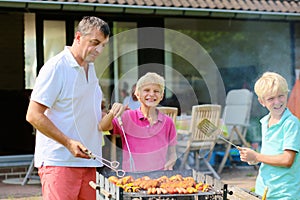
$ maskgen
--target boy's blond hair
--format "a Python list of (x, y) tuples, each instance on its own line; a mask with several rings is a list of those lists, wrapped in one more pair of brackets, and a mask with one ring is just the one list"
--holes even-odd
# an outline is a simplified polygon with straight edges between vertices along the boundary
[(157, 84), (159, 85), (162, 92), (162, 93), (164, 92), (165, 82), (164, 78), (156, 73), (150, 72), (149, 72), (144, 75), (137, 81), (136, 86), (135, 94), (137, 94), (143, 86), (149, 84)]
[(279, 92), (286, 94), (289, 92), (288, 87), (287, 80), (280, 75), (274, 72), (265, 72), (256, 82), (254, 86), (254, 90), (259, 99), (263, 99), (266, 94), (269, 94), (274, 95), (278, 93)]

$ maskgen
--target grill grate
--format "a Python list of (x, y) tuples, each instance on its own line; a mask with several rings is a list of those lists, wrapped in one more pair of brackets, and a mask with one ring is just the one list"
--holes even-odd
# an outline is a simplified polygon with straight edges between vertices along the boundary
[[(126, 176), (129, 175), (136, 179), (144, 176), (148, 176), (153, 179), (155, 179), (165, 175), (166, 176), (170, 177), (174, 175), (179, 174), (185, 177), (191, 176), (198, 182), (206, 183), (212, 186), (212, 190), (208, 192), (199, 192), (195, 194), (152, 194), (150, 195), (143, 191), (136, 193), (132, 192), (130, 193), (124, 192), (122, 188), (118, 187), (112, 183), (108, 181), (108, 176), (114, 176), (115, 174), (111, 172), (103, 170), (98, 170), (97, 177), (98, 181), (99, 189), (97, 193), (97, 200), (103, 200), (107, 199), (118, 200), (164, 200), (190, 200), (194, 199), (203, 200), (216, 200), (227, 199), (227, 184), (224, 184), (220, 181), (208, 175), (203, 174), (194, 170), (182, 170), (178, 171), (176, 170), (156, 171), (152, 172), (132, 173), (126, 173)], [(107, 197), (101, 193), (101, 189), (103, 189), (111, 195), (110, 198)]]

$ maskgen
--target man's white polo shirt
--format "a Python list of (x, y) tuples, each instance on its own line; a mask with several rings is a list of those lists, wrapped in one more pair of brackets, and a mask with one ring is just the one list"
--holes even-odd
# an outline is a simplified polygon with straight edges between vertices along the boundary
[[(67, 46), (65, 49), (53, 58), (49, 59), (41, 69), (38, 76), (30, 99), (48, 107), (45, 113), (48, 117), (64, 134), (73, 139), (79, 141), (96, 155), (102, 156), (101, 146), (102, 142), (102, 136), (97, 127), (98, 123), (101, 119), (101, 110), (102, 92), (95, 72), (94, 65), (90, 62), (88, 72), (88, 80), (82, 66), (81, 68), (72, 55)], [(62, 166), (85, 167), (90, 167), (103, 166), (100, 162), (90, 159), (75, 158), (64, 146), (49, 138), (37, 130), (36, 140), (35, 157), (35, 167), (46, 166)]]

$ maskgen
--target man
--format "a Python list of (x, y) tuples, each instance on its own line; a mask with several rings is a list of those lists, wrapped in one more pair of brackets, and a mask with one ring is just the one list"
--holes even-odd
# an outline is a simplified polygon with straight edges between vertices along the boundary
[(80, 22), (77, 29), (72, 46), (68, 47), (45, 63), (38, 76), (31, 96), (26, 118), (37, 130), (35, 153), (35, 165), (39, 170), (39, 175), (41, 179), (43, 198), (45, 200), (62, 199), (66, 200), (81, 199), (96, 199), (95, 191), (88, 185), (89, 181), (95, 181), (96, 177), (96, 167), (102, 166), (101, 162), (88, 158), (91, 158), (85, 153), (89, 150), (96, 155), (101, 156), (102, 135), (98, 129), (97, 125), (101, 119), (101, 110), (102, 92), (97, 79), (93, 63), (109, 40), (110, 31), (107, 23), (96, 17), (84, 17)]

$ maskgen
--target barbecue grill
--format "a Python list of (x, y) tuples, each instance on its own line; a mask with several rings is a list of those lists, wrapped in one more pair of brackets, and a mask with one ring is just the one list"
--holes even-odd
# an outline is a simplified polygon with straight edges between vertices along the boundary
[(136, 179), (144, 176), (148, 176), (153, 179), (158, 178), (162, 176), (166, 176), (170, 177), (178, 174), (184, 177), (188, 177), (189, 176), (194, 178), (196, 182), (200, 182), (207, 183), (213, 187), (207, 192), (203, 192), (199, 191), (198, 193), (190, 194), (153, 194), (149, 195), (146, 191), (134, 192), (125, 192), (122, 188), (117, 186), (109, 181), (108, 177), (115, 175), (114, 173), (105, 171), (98, 170), (97, 175), (97, 183), (91, 183), (92, 187), (97, 190), (97, 200), (104, 200), (108, 199), (117, 200), (136, 200), (141, 199), (154, 200), (158, 199), (163, 200), (188, 200), (192, 199), (203, 200), (227, 200), (227, 195), (233, 194), (227, 190), (227, 184), (224, 184), (220, 181), (210, 176), (196, 171), (191, 169), (192, 170), (182, 170), (178, 171), (176, 170), (158, 171), (138, 173), (126, 173), (126, 176), (129, 175)]

